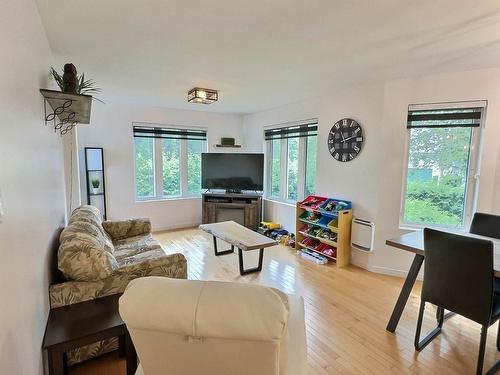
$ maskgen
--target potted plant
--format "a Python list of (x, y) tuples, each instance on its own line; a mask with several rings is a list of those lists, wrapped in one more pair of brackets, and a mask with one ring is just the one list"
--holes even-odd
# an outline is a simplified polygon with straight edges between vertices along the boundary
[[(62, 76), (59, 72), (57, 72), (52, 66), (50, 69), (50, 73), (62, 92), (78, 94), (93, 95), (101, 92), (101, 88), (97, 87), (95, 82), (91, 79), (85, 79), (84, 72), (80, 75), (78, 74), (75, 66), (71, 62), (64, 65)], [(94, 99), (102, 103), (105, 103), (103, 101), (95, 97), (91, 97)]]
[(93, 193), (93, 194), (97, 194), (100, 186), (100, 180), (98, 179), (92, 179), (91, 182)]

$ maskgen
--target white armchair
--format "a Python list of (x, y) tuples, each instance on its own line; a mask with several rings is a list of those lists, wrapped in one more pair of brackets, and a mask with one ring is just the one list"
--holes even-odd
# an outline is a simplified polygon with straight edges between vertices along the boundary
[(303, 301), (301, 297), (287, 295), (273, 288), (249, 284), (172, 279), (161, 277), (147, 277), (132, 280), (120, 300), (120, 313), (130, 333), (140, 361), (136, 375), (306, 375), (306, 344)]

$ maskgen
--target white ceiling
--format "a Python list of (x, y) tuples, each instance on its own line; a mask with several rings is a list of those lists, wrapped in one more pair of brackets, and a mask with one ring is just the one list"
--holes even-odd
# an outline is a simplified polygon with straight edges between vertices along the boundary
[[(494, 0), (270, 0), (213, 0), (36, 0), (57, 63), (73, 62), (77, 68), (96, 80), (105, 91), (104, 97), (160, 106), (224, 112), (250, 113), (317, 96), (345, 86), (429, 73), (474, 69), (500, 65), (500, 0)], [(194, 86), (220, 89), (220, 102), (210, 105), (190, 104), (186, 102), (187, 91)]]

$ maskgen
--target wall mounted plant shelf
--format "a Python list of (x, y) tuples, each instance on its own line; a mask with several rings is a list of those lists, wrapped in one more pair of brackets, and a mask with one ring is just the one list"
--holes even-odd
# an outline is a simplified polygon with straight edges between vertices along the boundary
[(243, 146), (236, 144), (232, 145), (216, 144), (215, 143), (214, 147), (219, 148), (240, 148)]
[(81, 94), (67, 93), (59, 91), (43, 89), (39, 89), (44, 98), (45, 120), (45, 125), (52, 123), (54, 127), (54, 131), (60, 131), (61, 135), (68, 133), (77, 124), (90, 124), (90, 117), (92, 101), (92, 96)]

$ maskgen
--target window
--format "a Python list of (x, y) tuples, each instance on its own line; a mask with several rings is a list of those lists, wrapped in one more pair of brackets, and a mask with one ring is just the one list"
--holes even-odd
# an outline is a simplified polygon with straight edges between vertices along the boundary
[(439, 106), (410, 106), (408, 117), (408, 160), (404, 188), (401, 220), (403, 224), (440, 226), (458, 228), (464, 228), (469, 221), (475, 205), (475, 195), (479, 157), (479, 142), (481, 126), (485, 105), (475, 106), (463, 102), (455, 105)]
[(201, 153), (206, 151), (206, 131), (197, 129), (185, 129), (157, 127), (148, 125), (142, 126), (134, 125), (133, 130), (135, 150), (136, 199), (141, 200), (198, 196), (201, 190)]
[(274, 139), (270, 141), (270, 157), (271, 163), (270, 167), (271, 169), (269, 186), (270, 184), (269, 192), (268, 196), (275, 198), (280, 198), (280, 184), (281, 162), (281, 139)]
[(315, 192), (316, 166), (317, 138), (317, 120), (308, 120), (291, 124), (286, 126), (266, 129), (265, 131), (267, 167), (266, 171), (267, 181), (267, 196), (273, 199), (292, 202), (300, 199)]

